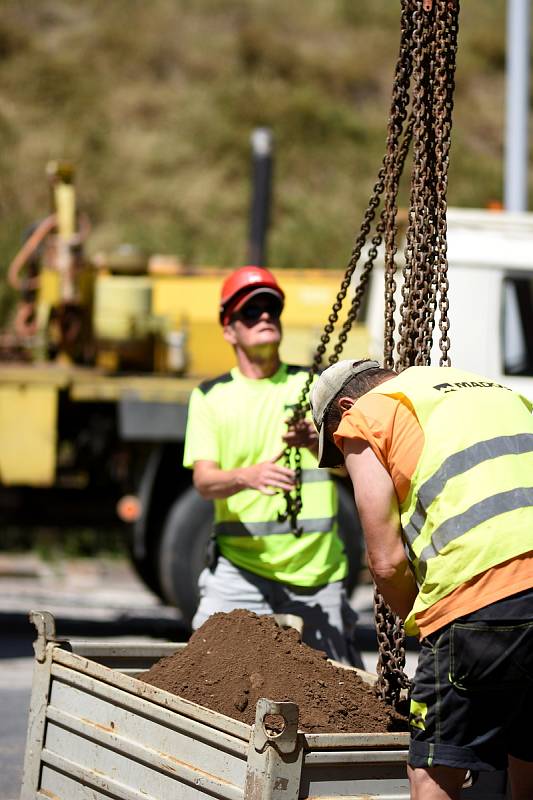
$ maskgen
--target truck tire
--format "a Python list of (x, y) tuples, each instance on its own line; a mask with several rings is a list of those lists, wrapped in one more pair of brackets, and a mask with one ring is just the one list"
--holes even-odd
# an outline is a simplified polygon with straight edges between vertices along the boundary
[(198, 578), (205, 564), (208, 541), (211, 535), (213, 523), (213, 506), (211, 501), (204, 500), (193, 487), (189, 487), (174, 503), (169, 511), (164, 524), (159, 546), (159, 581), (163, 597), (169, 604), (177, 607), (181, 612), (186, 623), (190, 625), (198, 604)]
[[(198, 578), (205, 565), (206, 552), (213, 525), (213, 510), (212, 503), (201, 498), (194, 488), (190, 487), (176, 500), (170, 509), (164, 524), (159, 549), (159, 582), (163, 598), (166, 602), (177, 607), (182, 613), (186, 623), (190, 625), (198, 604)], [(344, 544), (348, 559), (348, 574), (346, 580), (347, 591), (349, 596), (357, 584), (362, 564), (362, 535), (352, 492), (344, 482), (338, 481), (339, 509), (339, 532)]]
[(132, 563), (137, 573), (147, 587), (161, 599), (166, 600), (160, 581), (159, 553), (165, 520), (177, 497), (181, 497), (184, 488), (190, 485), (189, 471), (179, 470), (182, 460), (182, 455), (176, 444), (167, 444), (154, 447), (150, 452), (141, 474), (137, 489), (137, 494), (141, 504), (142, 512), (141, 517), (133, 524), (130, 551)]

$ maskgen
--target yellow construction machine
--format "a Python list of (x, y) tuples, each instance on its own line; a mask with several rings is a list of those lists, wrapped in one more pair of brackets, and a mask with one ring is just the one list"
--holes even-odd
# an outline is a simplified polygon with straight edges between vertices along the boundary
[[(0, 518), (18, 524), (107, 526), (128, 523), (135, 566), (148, 585), (190, 617), (196, 604), (196, 578), (201, 568), (212, 519), (211, 504), (202, 500), (191, 487), (190, 472), (182, 468), (182, 453), (189, 394), (200, 381), (224, 372), (233, 366), (233, 353), (220, 334), (218, 319), (219, 290), (227, 270), (183, 265), (177, 257), (155, 254), (148, 257), (127, 246), (88, 257), (84, 252), (91, 223), (77, 209), (73, 167), (56, 161), (48, 166), (52, 212), (29, 230), (25, 242), (8, 269), (8, 281), (21, 295), (12, 323), (0, 338), (1, 371), (0, 376)], [(286, 293), (282, 357), (289, 362), (309, 365), (322, 324), (337, 294), (341, 271), (294, 269), (275, 271)], [(162, 585), (160, 565), (171, 552), (180, 554), (175, 574)], [(341, 507), (346, 533), (353, 524), (353, 503), (349, 492), (342, 492)], [(354, 355), (367, 351), (366, 330), (361, 324), (349, 344)], [(352, 585), (359, 567), (360, 545), (351, 538)]]

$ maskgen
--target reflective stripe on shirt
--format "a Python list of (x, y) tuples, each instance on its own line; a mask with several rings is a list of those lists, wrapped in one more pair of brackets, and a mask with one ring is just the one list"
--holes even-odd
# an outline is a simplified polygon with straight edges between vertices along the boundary
[[(291, 527), (289, 521), (280, 522), (276, 521), (258, 522), (227, 521), (215, 523), (214, 529), (216, 535), (233, 536), (264, 536), (286, 534), (291, 534)], [(330, 533), (334, 527), (335, 521), (335, 517), (327, 517), (316, 519), (303, 519), (299, 518), (299, 524), (302, 528), (304, 533)]]

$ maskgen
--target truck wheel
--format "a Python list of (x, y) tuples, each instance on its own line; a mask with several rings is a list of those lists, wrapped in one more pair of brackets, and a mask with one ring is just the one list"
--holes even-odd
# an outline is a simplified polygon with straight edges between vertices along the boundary
[(198, 578), (205, 565), (207, 545), (212, 532), (213, 518), (213, 504), (203, 499), (193, 487), (189, 487), (171, 506), (164, 523), (159, 549), (159, 579), (163, 597), (170, 604), (176, 606), (182, 613), (185, 621), (190, 625), (198, 604)]
[(160, 583), (159, 552), (163, 526), (169, 510), (182, 490), (185, 482), (189, 478), (188, 471), (178, 470), (183, 457), (175, 444), (168, 444), (152, 449), (144, 466), (137, 490), (137, 494), (141, 503), (142, 513), (140, 518), (133, 524), (131, 542), (131, 559), (137, 573), (149, 589), (161, 599), (166, 600)]
[[(169, 603), (180, 609), (186, 622), (190, 624), (198, 604), (198, 578), (205, 564), (205, 555), (213, 524), (213, 508), (212, 503), (201, 498), (194, 488), (190, 487), (172, 505), (165, 520), (159, 550), (159, 581), (163, 597)], [(339, 506), (339, 533), (344, 543), (349, 565), (346, 586), (349, 596), (357, 584), (362, 563), (362, 533), (351, 490), (343, 482), (338, 482)]]

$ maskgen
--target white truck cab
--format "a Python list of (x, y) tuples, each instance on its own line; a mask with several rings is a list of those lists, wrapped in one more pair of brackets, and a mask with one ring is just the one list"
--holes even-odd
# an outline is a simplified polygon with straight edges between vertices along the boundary
[[(448, 231), (450, 355), (453, 366), (495, 379), (533, 399), (533, 213), (512, 213), (501, 211), (449, 208), (448, 213)], [(372, 278), (367, 316), (370, 355), (381, 360), (383, 353), (384, 323), (384, 276), (382, 264), (376, 264)], [(438, 340), (440, 336), (437, 313), (431, 363), (438, 366), (439, 356)], [(401, 255), (399, 251), (397, 281), (401, 284)], [(401, 297), (399, 285), (396, 298), (398, 319)]]

